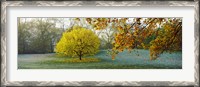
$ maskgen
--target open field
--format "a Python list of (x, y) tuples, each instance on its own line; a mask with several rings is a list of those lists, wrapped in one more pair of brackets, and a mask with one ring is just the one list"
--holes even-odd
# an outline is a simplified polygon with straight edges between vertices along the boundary
[[(56, 53), (44, 54), (19, 54), (18, 57), (18, 69), (181, 69), (182, 67), (182, 53), (180, 52), (176, 52), (169, 54), (170, 53), (165, 53), (161, 55), (158, 59), (151, 61), (149, 59), (149, 51), (147, 50), (141, 50), (133, 51), (130, 53), (126, 51), (122, 52), (117, 55), (115, 60), (112, 60), (110, 55), (107, 55), (107, 51), (106, 50), (102, 50), (93, 56), (87, 56), (82, 58), (93, 58), (94, 60), (95, 61), (87, 62), (66, 62), (64, 61), (72, 60), (72, 58), (63, 57), (59, 57), (54, 54)], [(95, 60), (96, 57), (98, 61)], [(138, 55), (139, 53), (139, 57)]]

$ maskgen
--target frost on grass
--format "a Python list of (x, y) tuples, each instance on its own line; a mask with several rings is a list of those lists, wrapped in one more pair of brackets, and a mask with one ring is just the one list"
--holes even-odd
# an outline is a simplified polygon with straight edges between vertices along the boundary
[[(55, 56), (55, 54), (28, 54), (18, 55), (18, 68), (21, 69), (25, 69), (23, 68), (30, 69), (181, 69), (182, 67), (182, 52), (175, 52), (171, 54), (167, 53), (164, 53), (157, 58), (159, 59), (153, 60), (153, 61), (149, 59), (149, 52), (148, 50), (144, 50), (138, 49), (138, 52), (134, 51), (133, 51), (130, 53), (127, 51), (122, 52), (118, 54), (115, 60), (112, 60), (111, 55), (107, 55), (107, 50), (102, 50), (95, 55), (93, 56), (86, 56), (81, 60), (77, 59), (79, 58), (63, 57), (65, 56), (61, 57)], [(139, 53), (139, 57), (138, 55)]]

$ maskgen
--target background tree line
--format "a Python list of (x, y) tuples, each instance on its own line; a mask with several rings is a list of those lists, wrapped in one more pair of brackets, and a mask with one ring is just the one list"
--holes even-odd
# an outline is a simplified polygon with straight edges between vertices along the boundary
[(18, 21), (18, 53), (43, 53), (54, 52), (54, 48), (55, 44), (60, 37), (62, 32), (62, 29), (57, 28), (55, 22), (57, 21), (56, 19), (44, 18), (40, 18), (28, 20), (25, 17), (23, 20), (19, 18)]

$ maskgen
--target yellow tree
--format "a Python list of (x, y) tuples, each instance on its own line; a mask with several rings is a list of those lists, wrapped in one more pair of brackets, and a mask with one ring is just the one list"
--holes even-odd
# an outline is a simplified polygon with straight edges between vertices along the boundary
[(98, 36), (95, 35), (91, 30), (81, 27), (72, 27), (75, 29), (72, 29), (69, 33), (68, 31), (64, 32), (59, 42), (57, 43), (56, 48), (56, 52), (59, 54), (63, 54), (65, 55), (75, 57), (73, 56), (78, 56), (81, 61), (82, 56), (88, 55), (92, 55), (98, 52), (98, 49), (100, 45), (100, 41), (98, 37)]

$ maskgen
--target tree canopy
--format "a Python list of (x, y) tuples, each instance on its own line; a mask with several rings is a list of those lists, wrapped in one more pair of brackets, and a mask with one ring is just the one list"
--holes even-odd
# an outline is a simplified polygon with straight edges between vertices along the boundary
[(99, 48), (100, 42), (99, 38), (92, 31), (88, 29), (81, 27), (78, 26), (74, 27), (69, 31), (64, 32), (59, 42), (57, 43), (56, 48), (56, 52), (59, 54), (63, 54), (69, 56), (78, 56), (80, 59), (81, 61), (82, 56), (88, 55), (92, 55), (98, 52)]
[(114, 36), (115, 37), (113, 42), (112, 55), (112, 59), (114, 59), (116, 55), (117, 54), (125, 49), (127, 49), (130, 51), (133, 49), (143, 48), (144, 49), (149, 49), (150, 51), (150, 59), (153, 60), (157, 58), (161, 53), (166, 52), (170, 52), (178, 50), (181, 50), (182, 46), (182, 22), (181, 18), (134, 18), (133, 17), (132, 22), (127, 22), (130, 21), (130, 18), (86, 18), (88, 24), (92, 25), (96, 30), (103, 30), (107, 28), (108, 26), (112, 26), (112, 29), (118, 30), (117, 31)]

